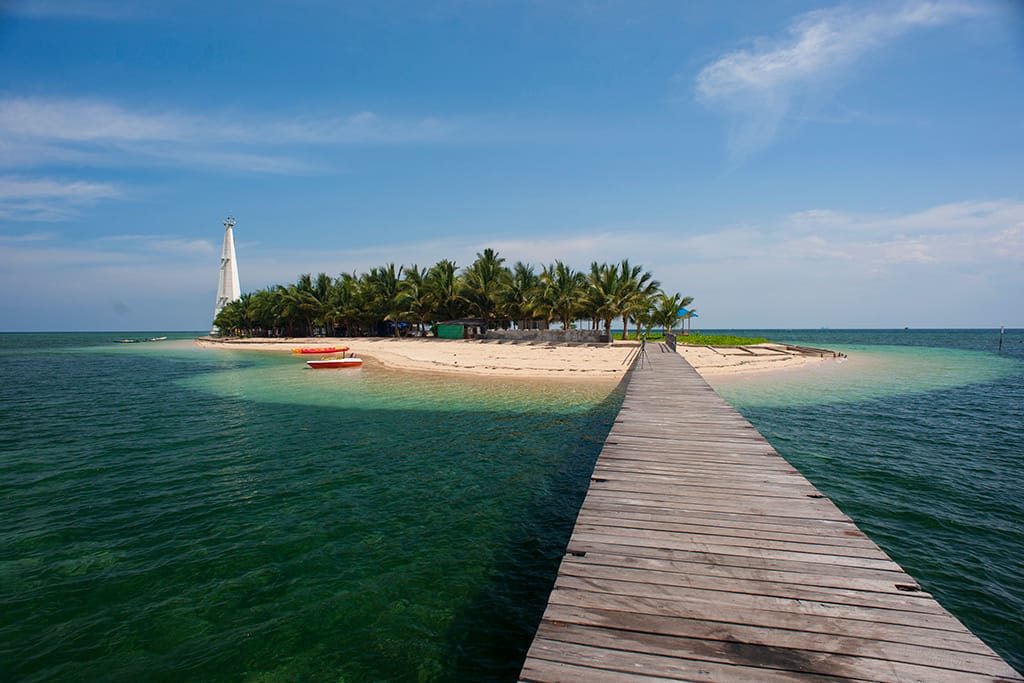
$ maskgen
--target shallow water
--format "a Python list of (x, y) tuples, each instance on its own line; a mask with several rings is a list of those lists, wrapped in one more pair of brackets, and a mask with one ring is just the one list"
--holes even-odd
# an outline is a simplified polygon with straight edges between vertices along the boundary
[[(0, 586), (0, 680), (39, 681), (221, 680), (234, 681), (514, 680), (544, 604), (597, 454), (622, 399), (609, 387), (403, 374), (368, 365), (357, 371), (312, 371), (287, 354), (197, 349), (186, 336), (155, 344), (112, 345), (117, 335), (0, 335)], [(845, 350), (850, 360), (743, 381), (715, 381), (719, 389), (795, 464), (951, 610), (1019, 669), (1024, 668), (1024, 434), (1024, 333), (1007, 333), (1003, 355), (996, 355), (993, 331), (775, 332), (769, 338)]]

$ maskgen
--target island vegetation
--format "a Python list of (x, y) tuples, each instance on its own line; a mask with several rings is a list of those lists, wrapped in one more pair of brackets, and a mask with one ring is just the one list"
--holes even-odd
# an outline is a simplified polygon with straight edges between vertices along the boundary
[(679, 319), (679, 310), (692, 304), (693, 297), (665, 292), (650, 272), (626, 259), (615, 264), (592, 262), (589, 271), (577, 271), (559, 260), (539, 268), (519, 261), (509, 268), (496, 251), (486, 248), (472, 264), (460, 270), (454, 261), (442, 260), (430, 267), (383, 265), (362, 273), (343, 273), (335, 279), (325, 274), (302, 274), (294, 284), (276, 285), (245, 294), (224, 307), (214, 322), (223, 335), (259, 337), (284, 336), (376, 336), (426, 333), (437, 322), (478, 317), (487, 328), (522, 328), (559, 323), (567, 330), (583, 321), (610, 334), (613, 320), (622, 319), (625, 335), (641, 330), (672, 329)]

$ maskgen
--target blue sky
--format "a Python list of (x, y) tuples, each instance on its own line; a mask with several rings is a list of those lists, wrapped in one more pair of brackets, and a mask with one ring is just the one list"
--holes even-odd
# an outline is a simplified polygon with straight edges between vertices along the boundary
[(1024, 327), (1024, 13), (1020, 2), (1002, 1), (769, 2), (583, 1), (252, 2), (7, 0), (0, 7), (0, 330), (205, 330), (211, 322), (224, 217), (233, 215), (243, 291), (294, 281), (302, 273), (363, 271), (385, 263), (430, 265), (445, 257), (465, 266), (485, 247), (536, 265), (559, 259), (579, 269), (625, 257), (650, 269), (668, 291), (694, 296), (702, 327)]

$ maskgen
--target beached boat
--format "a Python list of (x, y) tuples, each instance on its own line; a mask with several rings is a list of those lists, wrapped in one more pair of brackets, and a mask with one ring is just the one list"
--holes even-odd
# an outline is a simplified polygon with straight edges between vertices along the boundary
[(146, 341), (153, 342), (158, 342), (167, 340), (167, 336), (161, 336), (163, 337), (158, 337), (150, 338)]
[(138, 343), (142, 340), (136, 339), (118, 339), (113, 341), (115, 341), (115, 343)]
[(305, 361), (310, 368), (317, 369), (354, 368), (360, 367), (363, 363), (362, 359), (355, 357), (331, 357), (314, 360)]
[(296, 354), (313, 354), (320, 355), (336, 353), (342, 353), (349, 350), (348, 346), (339, 347), (333, 346), (331, 347), (292, 348), (292, 352)]

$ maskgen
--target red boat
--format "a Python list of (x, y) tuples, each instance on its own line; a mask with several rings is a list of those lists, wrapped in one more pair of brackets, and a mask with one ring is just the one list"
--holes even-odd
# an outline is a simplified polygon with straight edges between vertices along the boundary
[(330, 358), (324, 358), (316, 360), (310, 360), (306, 361), (307, 365), (314, 369), (351, 368), (359, 368), (363, 363), (362, 359), (355, 357), (332, 357)]
[(292, 352), (296, 354), (320, 354), (318, 355), (337, 353), (342, 353), (350, 349), (346, 345), (341, 347), (324, 347), (302, 348), (293, 348)]

